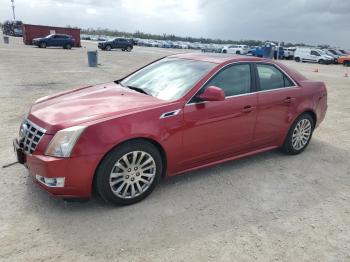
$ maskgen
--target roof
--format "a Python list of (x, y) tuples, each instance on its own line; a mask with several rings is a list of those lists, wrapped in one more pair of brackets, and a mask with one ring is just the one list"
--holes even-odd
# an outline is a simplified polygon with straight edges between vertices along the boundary
[(262, 61), (267, 60), (261, 58), (244, 56), (238, 55), (219, 53), (181, 53), (183, 54), (178, 54), (169, 56), (169, 57), (186, 59), (193, 60), (208, 62), (219, 64), (227, 62), (231, 62), (258, 61)]

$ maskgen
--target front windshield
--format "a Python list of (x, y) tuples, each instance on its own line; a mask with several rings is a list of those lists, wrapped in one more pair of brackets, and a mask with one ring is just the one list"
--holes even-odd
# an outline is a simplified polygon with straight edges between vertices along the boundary
[(48, 35), (44, 38), (49, 38), (53, 36), (53, 34), (49, 34), (51, 35)]
[(193, 60), (173, 58), (165, 58), (149, 65), (124, 79), (120, 84), (126, 87), (143, 90), (145, 93), (163, 100), (175, 100), (180, 98), (192, 88), (195, 84), (198, 81), (207, 73), (216, 66), (216, 64), (207, 62)]

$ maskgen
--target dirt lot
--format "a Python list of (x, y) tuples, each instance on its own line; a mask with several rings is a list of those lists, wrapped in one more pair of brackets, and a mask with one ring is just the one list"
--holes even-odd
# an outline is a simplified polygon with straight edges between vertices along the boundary
[[(126, 207), (112, 207), (97, 198), (85, 203), (67, 203), (51, 197), (36, 186), (24, 167), (16, 165), (0, 170), (0, 261), (227, 261), (350, 261), (350, 132), (350, 78), (344, 78), (345, 69), (339, 65), (324, 65), (304, 64), (287, 61), (285, 63), (297, 69), (310, 78), (325, 81), (329, 92), (329, 108), (325, 122), (315, 132), (311, 144), (303, 154), (293, 157), (282, 154), (278, 150), (194, 172), (162, 182), (150, 197), (138, 204)], [(20, 39), (11, 39), (11, 45), (0, 44), (0, 104), (1, 108), (0, 147), (0, 166), (13, 162), (12, 140), (18, 133), (18, 126), (31, 104), (39, 97), (83, 85), (111, 81), (152, 60), (177, 51), (152, 48), (137, 48), (131, 53), (116, 51), (99, 53), (100, 66), (96, 68), (87, 68), (86, 50), (95, 48), (95, 44), (83, 43), (87, 48), (69, 50), (57, 49), (40, 49), (23, 45)], [(312, 72), (316, 67), (320, 68), (318, 73)]]

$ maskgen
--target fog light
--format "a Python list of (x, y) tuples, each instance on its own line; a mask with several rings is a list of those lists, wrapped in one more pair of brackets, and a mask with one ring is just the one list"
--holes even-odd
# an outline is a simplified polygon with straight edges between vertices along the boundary
[(49, 178), (41, 176), (37, 174), (36, 175), (36, 180), (45, 185), (48, 187), (64, 187), (65, 182), (65, 178), (63, 177)]

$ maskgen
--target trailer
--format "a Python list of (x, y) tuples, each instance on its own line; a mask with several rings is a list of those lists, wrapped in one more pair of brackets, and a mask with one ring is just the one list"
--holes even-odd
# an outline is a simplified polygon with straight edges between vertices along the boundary
[(32, 45), (32, 42), (34, 38), (39, 38), (44, 37), (51, 34), (64, 34), (71, 35), (75, 40), (75, 47), (81, 47), (80, 36), (80, 29), (78, 28), (52, 27), (54, 26), (33, 25), (31, 24), (23, 24), (22, 28), (23, 30), (23, 40), (24, 44), (28, 45)]

